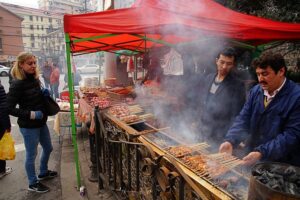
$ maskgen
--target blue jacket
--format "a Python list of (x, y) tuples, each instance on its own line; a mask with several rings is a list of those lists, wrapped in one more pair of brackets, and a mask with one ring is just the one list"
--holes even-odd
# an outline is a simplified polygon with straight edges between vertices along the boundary
[(249, 151), (258, 151), (262, 153), (262, 160), (274, 161), (288, 163), (293, 165), (300, 166), (300, 86), (289, 80), (287, 80), (283, 87), (265, 109), (264, 106), (264, 96), (263, 91), (259, 85), (256, 85), (250, 92), (249, 97), (240, 113), (229, 130), (225, 138), (226, 141), (228, 141), (235, 146), (248, 137), (249, 140), (247, 144)]

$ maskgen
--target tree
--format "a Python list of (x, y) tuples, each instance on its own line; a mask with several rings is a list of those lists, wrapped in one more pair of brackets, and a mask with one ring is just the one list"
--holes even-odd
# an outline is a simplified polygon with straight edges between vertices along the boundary
[(300, 22), (300, 1), (298, 0), (250, 0), (252, 1), (246, 0), (238, 0), (240, 1), (232, 0), (215, 0), (219, 3), (223, 5), (236, 11), (248, 14), (266, 18), (279, 21), (288, 22)]

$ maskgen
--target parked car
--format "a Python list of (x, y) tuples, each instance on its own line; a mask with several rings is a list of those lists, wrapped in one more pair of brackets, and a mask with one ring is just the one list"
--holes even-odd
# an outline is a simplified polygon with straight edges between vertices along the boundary
[(10, 68), (2, 65), (0, 65), (0, 76), (8, 76)]
[(77, 71), (79, 74), (84, 73), (99, 73), (100, 71), (100, 66), (96, 64), (87, 64), (85, 65), (84, 65), (80, 67), (77, 68)]

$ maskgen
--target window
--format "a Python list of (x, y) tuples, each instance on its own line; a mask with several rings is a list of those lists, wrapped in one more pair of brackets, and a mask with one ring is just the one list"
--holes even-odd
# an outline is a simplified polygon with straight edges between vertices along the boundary
[(29, 16), (30, 21), (33, 21), (33, 16)]
[(35, 47), (35, 44), (33, 43), (31, 43), (31, 47)]
[(36, 16), (36, 21), (38, 21), (38, 16)]
[(43, 21), (43, 17), (41, 17), (41, 21)]
[(30, 29), (33, 30), (33, 25), (30, 25)]
[(44, 30), (43, 24), (41, 27), (42, 30)]
[(39, 25), (37, 25), (37, 30), (39, 30)]
[(49, 23), (52, 23), (52, 18), (49, 18)]
[(34, 34), (30, 34), (32, 35), (30, 36), (31, 40), (34, 40)]
[(2, 38), (0, 38), (0, 51), (3, 51), (2, 42)]

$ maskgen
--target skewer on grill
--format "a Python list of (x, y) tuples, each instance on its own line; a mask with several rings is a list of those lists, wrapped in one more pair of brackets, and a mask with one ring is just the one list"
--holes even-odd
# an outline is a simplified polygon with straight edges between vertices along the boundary
[(132, 105), (127, 107), (130, 109), (135, 108), (141, 108), (140, 105)]
[[(207, 145), (208, 148), (210, 146), (206, 143), (196, 143), (198, 144), (189, 145), (189, 147), (198, 146), (200, 145), (201, 147), (202, 145), (205, 146)], [(185, 145), (173, 145), (175, 146), (170, 146), (165, 149), (167, 149), (178, 148), (176, 147), (187, 146)]]
[(194, 147), (207, 147), (211, 146), (206, 143), (199, 143), (197, 144), (196, 144), (189, 146), (193, 148)]
[(171, 128), (169, 127), (165, 127), (163, 128), (159, 128), (154, 130), (161, 131), (166, 130)]
[(129, 113), (136, 114), (143, 112), (143, 110), (128, 110), (131, 112)]
[(151, 129), (140, 131), (139, 134), (144, 135), (150, 133), (158, 132), (162, 130), (168, 129), (171, 127), (165, 127), (163, 128), (155, 129)]
[(142, 119), (151, 118), (155, 117), (154, 116), (154, 115), (150, 113), (142, 115), (138, 116)]
[(149, 133), (153, 133), (157, 131), (154, 129), (149, 129), (147, 130), (139, 131), (138, 134), (140, 135), (144, 135)]
[(232, 158), (221, 160), (217, 161), (222, 164), (230, 163), (241, 159), (235, 158), (234, 157)]
[(224, 159), (226, 157), (231, 156), (227, 153), (217, 153), (213, 154), (210, 154), (209, 157), (213, 159)]
[(229, 169), (235, 168), (237, 166), (242, 164), (244, 162), (242, 160), (239, 160), (232, 162), (225, 165), (226, 168)]

